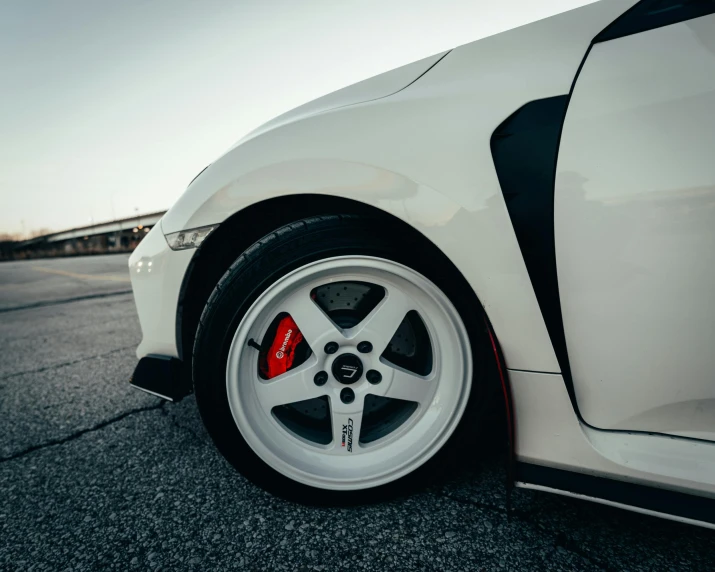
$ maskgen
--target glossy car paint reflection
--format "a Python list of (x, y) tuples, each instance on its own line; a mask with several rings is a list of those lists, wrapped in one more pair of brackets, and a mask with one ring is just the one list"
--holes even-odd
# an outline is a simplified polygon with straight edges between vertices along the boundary
[[(484, 304), (504, 350), (509, 368), (556, 372), (560, 371), (505, 208), (489, 146), (490, 135), (502, 120), (527, 101), (567, 93), (591, 38), (624, 10), (624, 2), (605, 1), (456, 48), (417, 81), (392, 96), (327, 111), (298, 119), (250, 138), (211, 165), (192, 185), (163, 219), (165, 233), (216, 223), (255, 202), (278, 196), (305, 193), (331, 194), (371, 204), (408, 222), (439, 246), (463, 273)], [(523, 58), (524, 45), (529, 47), (530, 58)]]
[(568, 351), (579, 409), (585, 420), (596, 427), (657, 432), (715, 440), (715, 353), (712, 348), (715, 319), (715, 161), (711, 158), (715, 147), (715, 14), (595, 45), (581, 71), (568, 109), (561, 142), (556, 183), (556, 246), (560, 289)]

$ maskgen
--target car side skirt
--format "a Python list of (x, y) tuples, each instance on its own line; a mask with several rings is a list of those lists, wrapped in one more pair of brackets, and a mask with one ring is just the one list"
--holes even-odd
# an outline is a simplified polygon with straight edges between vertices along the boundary
[(622, 481), (521, 462), (516, 465), (516, 487), (543, 491), (624, 509), (644, 514), (715, 529), (715, 500), (704, 497)]

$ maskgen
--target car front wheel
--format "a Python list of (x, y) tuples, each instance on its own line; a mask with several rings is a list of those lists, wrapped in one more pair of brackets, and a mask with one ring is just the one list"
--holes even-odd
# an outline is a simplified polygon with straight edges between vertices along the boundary
[[(204, 423), (220, 451), (241, 473), (266, 490), (293, 500), (326, 504), (363, 502), (402, 491), (401, 484), (415, 483), (443, 468), (435, 459), (462, 421), (459, 455), (476, 454), (469, 444), (470, 423), (464, 423), (465, 409), (480, 414), (488, 382), (483, 348), (485, 331), (476, 309), (468, 307), (463, 276), (428, 242), (406, 241), (373, 219), (348, 216), (327, 216), (295, 222), (261, 239), (239, 257), (215, 288), (201, 319), (194, 352), (195, 394)], [(466, 321), (453, 302), (461, 303)]]

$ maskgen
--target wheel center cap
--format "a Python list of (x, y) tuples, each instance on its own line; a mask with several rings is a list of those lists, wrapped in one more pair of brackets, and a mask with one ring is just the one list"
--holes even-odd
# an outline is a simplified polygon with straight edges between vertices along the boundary
[(361, 378), (363, 371), (363, 366), (361, 360), (356, 356), (352, 354), (342, 354), (335, 359), (332, 366), (332, 372), (335, 379), (344, 384), (351, 384), (357, 381)]

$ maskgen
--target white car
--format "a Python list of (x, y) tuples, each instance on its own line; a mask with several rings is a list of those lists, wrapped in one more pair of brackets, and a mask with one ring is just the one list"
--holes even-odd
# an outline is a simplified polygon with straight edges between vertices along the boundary
[(279, 496), (310, 503), (360, 503), (401, 493), (479, 453), (491, 423), (508, 425), (512, 480), (517, 486), (554, 492), (715, 528), (715, 4), (709, 0), (603, 0), (409, 64), (319, 99), (265, 124), (200, 173), (130, 257), (130, 273), (143, 334), (133, 385), (176, 401), (193, 390), (204, 423), (221, 453), (248, 479)]

